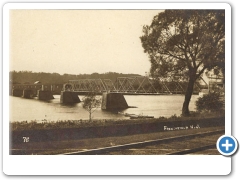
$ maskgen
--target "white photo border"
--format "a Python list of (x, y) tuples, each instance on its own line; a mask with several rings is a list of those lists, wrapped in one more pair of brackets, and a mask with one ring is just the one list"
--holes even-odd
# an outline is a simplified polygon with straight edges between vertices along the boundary
[(231, 171), (231, 157), (225, 157), (221, 155), (193, 155), (185, 156), (173, 155), (169, 156), (161, 155), (132, 155), (121, 155), (112, 156), (101, 155), (95, 156), (89, 155), (73, 156), (39, 155), (41, 156), (17, 155), (9, 155), (9, 74), (9, 10), (14, 9), (149, 9), (206, 9), (225, 9), (225, 30), (226, 38), (225, 40), (226, 46), (225, 56), (227, 60), (225, 66), (226, 66), (225, 105), (226, 109), (225, 124), (225, 135), (231, 135), (231, 6), (226, 3), (6, 3), (3, 8), (3, 84), (7, 85), (3, 87), (3, 172), (7, 175), (228, 175)]

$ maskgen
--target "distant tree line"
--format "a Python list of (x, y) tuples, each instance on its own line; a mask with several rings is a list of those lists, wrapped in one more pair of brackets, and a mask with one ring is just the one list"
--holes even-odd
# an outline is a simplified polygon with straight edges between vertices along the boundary
[(102, 74), (97, 73), (87, 74), (77, 74), (79, 75), (73, 74), (65, 74), (61, 75), (58, 73), (35, 72), (29, 71), (11, 71), (10, 70), (9, 75), (10, 82), (16, 84), (16, 83), (23, 84), (32, 84), (37, 81), (39, 81), (44, 84), (62, 84), (66, 83), (70, 80), (87, 79), (110, 79), (114, 83), (117, 78), (118, 77), (126, 77), (141, 76), (137, 74), (125, 74), (113, 72), (101, 73)]

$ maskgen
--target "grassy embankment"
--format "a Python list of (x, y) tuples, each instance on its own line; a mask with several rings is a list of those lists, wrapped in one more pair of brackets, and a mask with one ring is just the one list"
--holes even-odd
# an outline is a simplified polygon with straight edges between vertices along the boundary
[(35, 120), (33, 120), (29, 122), (25, 121), (17, 122), (10, 122), (10, 129), (11, 131), (22, 130), (37, 130), (58, 129), (88, 127), (102, 126), (123, 125), (139, 124), (148, 123), (154, 123), (166, 121), (179, 121), (198, 120), (214, 118), (218, 118), (225, 117), (224, 113), (201, 113), (192, 112), (191, 116), (187, 117), (178, 116), (174, 115), (168, 118), (166, 117), (153, 118), (153, 119), (149, 118), (149, 119), (144, 118), (142, 119), (124, 119), (120, 120), (104, 119), (96, 119), (91, 121), (87, 120), (68, 120), (52, 121), (42, 120), (42, 122), (39, 122)]
[[(189, 117), (181, 117), (173, 116), (168, 118), (162, 117), (151, 119), (105, 120), (95, 120), (91, 121), (85, 120), (71, 120), (52, 122), (44, 121), (38, 124), (35, 120), (28, 123), (24, 122), (14, 122), (10, 123), (10, 134), (11, 138), (10, 143), (10, 154), (56, 154), (76, 151), (86, 149), (96, 148), (121, 144), (130, 143), (163, 137), (170, 137), (175, 136), (180, 133), (180, 134), (199, 133), (225, 127), (224, 126), (225, 119), (224, 114), (195, 114)], [(28, 137), (28, 143), (23, 139)]]

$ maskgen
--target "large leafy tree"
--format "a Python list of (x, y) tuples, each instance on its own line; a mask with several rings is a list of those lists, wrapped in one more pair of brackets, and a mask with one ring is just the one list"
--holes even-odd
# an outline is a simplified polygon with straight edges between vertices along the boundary
[(143, 34), (140, 38), (144, 49), (144, 52), (148, 54), (151, 64), (151, 76), (156, 77), (178, 76), (180, 75), (188, 79), (188, 84), (182, 109), (182, 115), (189, 115), (189, 104), (193, 91), (194, 84), (199, 77), (207, 70), (210, 70), (216, 68), (224, 70), (225, 62), (225, 10), (165, 10), (154, 17), (150, 26), (147, 25), (143, 27)]

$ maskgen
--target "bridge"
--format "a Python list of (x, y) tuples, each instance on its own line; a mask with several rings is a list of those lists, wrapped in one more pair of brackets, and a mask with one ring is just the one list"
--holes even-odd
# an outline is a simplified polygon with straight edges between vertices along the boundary
[[(153, 79), (143, 76), (137, 76), (133, 77), (118, 77), (114, 83), (109, 79), (89, 79), (69, 80), (68, 83), (62, 84), (10, 84), (10, 95), (27, 98), (31, 98), (36, 97), (40, 100), (49, 100), (54, 99), (53, 94), (60, 94), (60, 103), (76, 103), (80, 102), (78, 95), (82, 95), (86, 94), (90, 92), (94, 92), (97, 94), (102, 95), (102, 109), (116, 109), (120, 108), (123, 109), (128, 107), (127, 103), (123, 95), (152, 95), (175, 94), (184, 94), (187, 87), (188, 80), (174, 77), (172, 77)], [(202, 88), (206, 88), (207, 84), (203, 79), (201, 80), (205, 83), (196, 82), (194, 88), (194, 93), (199, 93)]]
[[(55, 94), (60, 94), (63, 88), (63, 84), (43, 84), (40, 83), (36, 84), (10, 84), (9, 89), (9, 94), (13, 96), (28, 98), (39, 97), (39, 92), (41, 95), (41, 92), (52, 92), (48, 94), (54, 95)], [(44, 100), (46, 99), (41, 99)]]
[[(178, 78), (178, 79), (170, 77), (166, 78), (159, 78), (154, 80), (144, 76), (137, 76), (133, 77), (118, 77), (114, 83), (109, 79), (89, 79), (71, 80), (63, 86), (63, 91), (72, 91), (81, 93), (88, 92), (95, 92), (99, 93), (106, 92), (121, 93), (127, 95), (149, 95), (172, 94), (184, 94), (187, 87), (188, 81), (183, 79)], [(207, 88), (207, 83), (202, 79), (195, 83), (194, 89), (194, 93), (198, 94), (202, 88)], [(200, 81), (204, 82), (201, 85)]]

